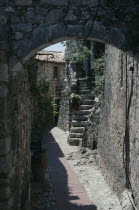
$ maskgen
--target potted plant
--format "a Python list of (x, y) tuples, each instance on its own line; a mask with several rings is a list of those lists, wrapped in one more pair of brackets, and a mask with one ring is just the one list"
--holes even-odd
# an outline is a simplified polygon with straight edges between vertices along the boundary
[(80, 95), (73, 93), (70, 95), (70, 99), (71, 107), (70, 105), (71, 109), (78, 110), (80, 106), (80, 103), (82, 99)]

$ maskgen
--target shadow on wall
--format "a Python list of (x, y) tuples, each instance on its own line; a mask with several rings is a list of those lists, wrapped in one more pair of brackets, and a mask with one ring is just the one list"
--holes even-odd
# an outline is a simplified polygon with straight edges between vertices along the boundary
[[(69, 168), (65, 162), (65, 160), (64, 155), (59, 146), (50, 132), (49, 131), (47, 138), (49, 139), (48, 150), (48, 166), (49, 174), (51, 177), (56, 198), (57, 208), (60, 210), (78, 210), (76, 209), (83, 210), (97, 210), (97, 207), (93, 205), (87, 204), (90, 203), (89, 199), (82, 194), (82, 189), (85, 190), (81, 187), (78, 187), (79, 182), (76, 177), (73, 171), (71, 170), (68, 171)], [(84, 198), (84, 205), (82, 202)]]

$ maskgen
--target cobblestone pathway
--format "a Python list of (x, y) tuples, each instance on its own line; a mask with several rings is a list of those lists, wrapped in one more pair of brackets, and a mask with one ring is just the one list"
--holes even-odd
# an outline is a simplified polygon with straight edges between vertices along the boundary
[(32, 182), (31, 188), (32, 190), (32, 210), (57, 210), (56, 205), (56, 201), (54, 192), (51, 179), (50, 178), (47, 174), (45, 180), (45, 181), (41, 183), (42, 182)]
[(120, 210), (122, 209), (119, 201), (115, 194), (111, 191), (109, 187), (106, 183), (96, 162), (95, 158), (94, 158), (96, 154), (90, 150), (81, 151), (79, 147), (75, 146), (71, 146), (67, 144), (67, 140), (68, 134), (55, 127), (50, 132), (46, 131), (44, 138), (43, 147), (47, 146), (46, 145), (46, 140), (50, 142), (48, 152), (47, 151), (48, 159), (48, 169), (46, 173), (45, 181), (42, 183), (32, 183), (32, 210), (96, 210)]

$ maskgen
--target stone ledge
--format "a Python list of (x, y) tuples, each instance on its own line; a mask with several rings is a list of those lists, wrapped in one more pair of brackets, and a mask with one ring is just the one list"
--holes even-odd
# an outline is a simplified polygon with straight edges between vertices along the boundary
[(32, 5), (32, 0), (16, 0), (15, 3), (15, 5), (20, 6), (28, 6)]
[(68, 0), (41, 0), (41, 4), (44, 5), (48, 4), (51, 5), (56, 6), (60, 6), (65, 5), (63, 6), (68, 5)]

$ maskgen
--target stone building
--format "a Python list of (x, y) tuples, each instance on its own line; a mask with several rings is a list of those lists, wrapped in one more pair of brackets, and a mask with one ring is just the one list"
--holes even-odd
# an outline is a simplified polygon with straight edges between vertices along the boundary
[[(138, 12), (139, 4), (137, 0), (131, 1), (124, 0), (118, 1), (114, 0), (111, 4), (109, 0), (102, 0), (98, 6), (98, 1), (92, 0), (80, 0), (76, 1), (60, 0), (42, 0), (38, 1), (34, 0), (1, 0), (0, 3), (0, 167), (0, 210), (20, 210), (29, 209), (30, 193), (30, 127), (31, 123), (30, 116), (30, 96), (28, 80), (28, 74), (24, 64), (39, 51), (55, 43), (69, 39), (74, 39), (79, 38), (96, 40), (116, 47), (121, 50), (126, 51), (127, 54), (133, 55), (136, 63), (139, 57), (139, 29)], [(105, 133), (105, 138), (103, 142), (103, 133), (101, 132), (99, 137), (100, 141), (100, 163), (105, 167), (103, 171), (108, 178), (107, 174), (111, 171), (111, 179), (117, 181), (121, 180), (120, 176), (115, 176), (116, 172), (121, 171), (121, 160), (119, 165), (115, 157), (123, 155), (119, 152), (119, 147), (117, 143), (113, 146), (115, 142), (111, 141), (115, 135), (123, 136), (119, 121), (124, 125), (125, 119), (121, 114), (124, 110), (125, 104), (119, 104), (120, 99), (124, 102), (125, 96), (122, 91), (124, 86), (124, 80), (121, 81), (121, 86), (117, 87), (116, 82), (120, 80), (112, 81), (116, 76), (112, 74), (122, 75), (122, 68), (117, 67), (121, 64), (119, 63), (120, 56), (116, 56), (115, 51), (112, 51), (113, 59), (109, 58), (112, 68), (108, 69), (107, 79), (108, 83), (107, 88), (110, 94), (105, 97), (104, 109), (103, 114), (108, 114), (102, 117), (105, 121), (105, 125), (101, 125)], [(134, 195), (135, 205), (139, 208), (138, 184), (139, 154), (138, 150), (139, 146), (138, 134), (139, 126), (137, 105), (139, 100), (138, 91), (138, 70), (134, 75), (136, 87), (132, 103), (133, 107), (131, 113), (130, 124), (131, 146), (130, 150), (132, 155), (131, 161), (132, 169), (131, 179)], [(115, 55), (119, 64), (112, 72), (115, 61)], [(116, 123), (112, 123), (111, 119), (116, 119)], [(116, 142), (121, 143), (118, 137)], [(96, 16), (96, 8), (98, 8), (97, 17)], [(116, 118), (122, 116), (122, 120)], [(123, 189), (119, 193), (121, 196)], [(136, 117), (132, 115), (136, 113)], [(121, 6), (125, 1), (125, 4)]]
[(49, 90), (52, 95), (54, 95), (56, 100), (59, 100), (60, 98), (60, 93), (63, 85), (63, 81), (65, 76), (65, 66), (64, 53), (60, 52), (52, 51), (39, 51), (36, 56), (35, 58), (36, 58), (38, 70), (37, 74), (38, 74), (37, 78), (38, 82), (43, 80), (46, 79), (48, 80), (49, 84)]

